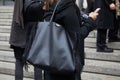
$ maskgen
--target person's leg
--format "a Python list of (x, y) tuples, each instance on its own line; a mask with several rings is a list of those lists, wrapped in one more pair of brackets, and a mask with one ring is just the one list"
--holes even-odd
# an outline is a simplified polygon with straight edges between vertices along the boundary
[(78, 6), (81, 11), (82, 11), (83, 7), (83, 0), (78, 0)]
[(94, 5), (94, 0), (87, 0), (87, 6), (86, 13), (89, 13), (93, 11)]
[(106, 45), (106, 37), (107, 29), (97, 29), (97, 47)]
[(119, 20), (115, 19), (114, 23), (115, 21), (114, 29), (110, 29), (108, 35), (108, 42), (120, 42), (120, 38), (118, 37), (119, 27)]
[[(24, 54), (24, 50), (25, 49), (21, 48), (16, 47), (14, 50), (15, 60), (16, 58), (15, 67), (15, 80), (23, 80), (23, 70), (24, 62), (22, 58), (23, 52)], [(34, 76), (35, 80), (42, 80), (42, 70), (40, 68), (34, 67)]]
[(16, 59), (15, 66), (15, 80), (23, 80), (23, 65), (24, 65), (22, 61), (20, 59)]
[(22, 59), (22, 56), (24, 52), (24, 49), (22, 48), (15, 48), (14, 50), (15, 60), (16, 58), (15, 67), (15, 80), (23, 80), (23, 69), (24, 63)]
[(107, 47), (106, 44), (106, 39), (107, 29), (98, 29), (97, 32), (97, 46), (96, 44), (97, 48), (97, 52), (113, 52), (113, 49)]
[(34, 79), (37, 80), (42, 80), (42, 70), (39, 68), (38, 67), (34, 67)]

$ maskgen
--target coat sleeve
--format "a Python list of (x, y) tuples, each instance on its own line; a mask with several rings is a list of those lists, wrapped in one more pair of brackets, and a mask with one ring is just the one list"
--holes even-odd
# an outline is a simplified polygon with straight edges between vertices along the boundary
[(45, 3), (41, 0), (25, 0), (24, 3), (24, 10), (25, 12), (28, 11), (32, 11), (30, 12), (35, 11), (36, 11), (40, 9), (44, 4)]
[(42, 8), (43, 8), (44, 2), (41, 0), (25, 0), (24, 5), (24, 11), (25, 21), (41, 21), (43, 17), (44, 11)]
[[(62, 9), (61, 8), (61, 12), (59, 8), (57, 12), (56, 10), (56, 14), (54, 20), (56, 23), (63, 25), (63, 27), (64, 27), (66, 31), (73, 33), (75, 32), (79, 34), (82, 38), (86, 38), (88, 36), (89, 32), (93, 30), (94, 28), (95, 30), (96, 25), (95, 27), (95, 22), (92, 18), (88, 17), (88, 19), (86, 19), (83, 25), (81, 25), (80, 14), (78, 14), (77, 15), (76, 10), (74, 6), (69, 6), (69, 7)], [(49, 20), (51, 15), (49, 14), (51, 14), (53, 10), (49, 10), (49, 12), (45, 13), (46, 17), (44, 18), (47, 20)]]
[(85, 38), (89, 35), (89, 31), (90, 32), (96, 28), (96, 24), (94, 20), (92, 18), (88, 17), (88, 19), (86, 19), (82, 25), (82, 26), (79, 33), (82, 37), (83, 35), (83, 38)]

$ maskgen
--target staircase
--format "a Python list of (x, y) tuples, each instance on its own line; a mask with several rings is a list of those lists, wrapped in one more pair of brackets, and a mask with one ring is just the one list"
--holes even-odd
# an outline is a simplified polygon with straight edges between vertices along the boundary
[[(92, 31), (89, 35), (88, 38), (85, 39), (85, 51), (86, 57), (85, 61), (86, 63), (84, 69), (82, 73), (82, 80), (120, 80), (120, 43), (117, 42), (113, 43), (109, 43), (108, 46), (115, 49), (114, 53), (104, 53), (96, 52), (96, 31)], [(14, 72), (15, 68), (14, 61), (15, 63), (14, 55), (12, 49), (9, 48), (9, 40), (11, 24), (13, 12), (13, 6), (0, 6), (0, 80), (14, 80)], [(25, 70), (24, 75), (25, 73), (24, 77), (25, 79), (23, 80), (33, 80), (33, 66), (30, 66), (29, 70), (27, 73)]]

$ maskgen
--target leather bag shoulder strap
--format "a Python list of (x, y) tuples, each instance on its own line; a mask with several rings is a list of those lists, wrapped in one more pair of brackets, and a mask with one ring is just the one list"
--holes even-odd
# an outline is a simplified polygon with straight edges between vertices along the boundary
[(50, 21), (50, 24), (53, 20), (53, 18), (55, 14), (57, 8), (61, 0), (57, 0), (59, 1), (57, 2), (52, 14)]

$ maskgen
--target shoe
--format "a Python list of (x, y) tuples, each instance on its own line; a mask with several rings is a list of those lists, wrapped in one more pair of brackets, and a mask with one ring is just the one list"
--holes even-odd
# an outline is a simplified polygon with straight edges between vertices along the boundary
[(114, 39), (109, 39), (108, 42), (120, 42), (120, 38), (116, 38)]
[(97, 48), (97, 52), (110, 52), (108, 53), (113, 52), (113, 49), (112, 48), (108, 48), (106, 45), (105, 47), (99, 48), (101, 47)]

